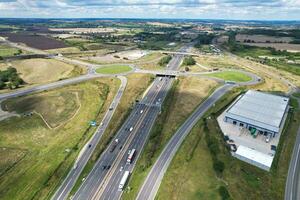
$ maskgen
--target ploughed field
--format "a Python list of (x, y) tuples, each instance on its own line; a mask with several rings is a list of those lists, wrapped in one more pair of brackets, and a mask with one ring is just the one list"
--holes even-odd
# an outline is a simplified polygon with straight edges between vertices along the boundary
[(5, 37), (7, 37), (9, 41), (17, 43), (23, 43), (31, 47), (43, 50), (54, 49), (68, 47), (62, 41), (56, 40), (52, 38), (40, 35), (35, 35), (24, 33), (1, 33), (0, 36)]

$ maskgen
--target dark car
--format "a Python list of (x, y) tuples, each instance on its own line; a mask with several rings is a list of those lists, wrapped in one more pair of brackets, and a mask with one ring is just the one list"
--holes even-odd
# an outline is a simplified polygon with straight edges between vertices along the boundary
[(106, 169), (109, 170), (111, 166), (109, 164)]
[(89, 148), (93, 145), (91, 144), (89, 144), (88, 147)]
[(103, 164), (102, 169), (105, 170), (106, 168), (105, 164), (104, 166)]

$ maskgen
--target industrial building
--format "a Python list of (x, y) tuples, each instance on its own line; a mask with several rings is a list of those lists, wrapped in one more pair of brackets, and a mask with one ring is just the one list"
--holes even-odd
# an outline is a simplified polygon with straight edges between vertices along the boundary
[(248, 90), (245, 94), (241, 95), (226, 111), (225, 114), (224, 121), (232, 124), (249, 130), (251, 134), (255, 137), (259, 134), (271, 137), (274, 137), (278, 134), (280, 134), (283, 128), (286, 114), (288, 109), (289, 99), (290, 98), (269, 94), (253, 90)]
[(289, 98), (256, 91), (250, 90), (244, 94), (240, 95), (217, 119), (220, 127), (224, 135), (227, 139), (227, 143), (230, 147), (232, 156), (237, 158), (252, 165), (254, 165), (262, 169), (269, 171), (276, 152), (282, 130), (284, 126), (289, 107)]

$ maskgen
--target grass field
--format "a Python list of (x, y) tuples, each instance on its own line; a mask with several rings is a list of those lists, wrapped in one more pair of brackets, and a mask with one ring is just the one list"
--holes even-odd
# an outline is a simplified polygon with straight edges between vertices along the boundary
[(118, 74), (128, 72), (132, 70), (132, 68), (128, 66), (124, 65), (109, 65), (111, 66), (107, 66), (101, 67), (96, 69), (96, 72), (102, 74)]
[(3, 69), (7, 68), (9, 66), (15, 67), (23, 80), (27, 83), (30, 84), (39, 84), (51, 82), (75, 76), (77, 76), (84, 73), (85, 69), (52, 59), (43, 59), (37, 58), (39, 59), (30, 59), (20, 60), (14, 61), (9, 64), (1, 64), (0, 66), (0, 70)]
[(78, 189), (81, 183), (82, 178), (86, 177), (89, 172), (92, 168), (94, 164), (118, 130), (129, 114), (134, 103), (136, 99), (140, 99), (143, 93), (153, 80), (153, 76), (146, 74), (131, 74), (127, 76), (128, 82), (126, 88), (119, 104), (117, 107), (115, 112), (106, 130), (97, 146), (95, 150), (83, 171), (75, 185), (71, 193), (72, 194)]
[(251, 81), (251, 77), (249, 77), (249, 76), (245, 74), (240, 72), (229, 71), (225, 71), (223, 72), (219, 72), (208, 74), (206, 75), (209, 76), (219, 78), (224, 80), (227, 81), (244, 82)]
[(7, 47), (9, 46), (0, 45), (0, 57), (12, 56), (17, 55), (22, 53), (23, 52), (15, 48)]
[(148, 142), (138, 161), (137, 160), (137, 165), (132, 175), (128, 185), (132, 189), (124, 193), (122, 198), (126, 200), (127, 199), (134, 199), (137, 194), (138, 190), (150, 169), (153, 164), (161, 151), (167, 142), (179, 127), (190, 114), (217, 85), (218, 84), (214, 81), (202, 78), (194, 77), (187, 78), (180, 78), (179, 81), (175, 82), (164, 103), (161, 115), (158, 118), (153, 128)]
[(52, 91), (35, 95), (17, 98), (18, 99), (10, 99), (2, 103), (3, 110), (11, 112), (15, 111), (20, 114), (24, 113), (35, 112), (41, 115), (46, 122), (50, 127), (54, 128), (64, 123), (74, 116), (80, 107), (79, 97), (81, 92), (80, 90), (74, 90), (72, 91)]
[[(288, 117), (288, 124), (283, 134), (270, 172), (264, 171), (258, 168), (233, 158), (225, 147), (222, 134), (219, 129), (215, 118), (218, 114), (218, 110), (223, 109), (234, 97), (238, 95), (238, 90), (237, 90), (226, 95), (216, 104), (217, 106), (209, 111), (211, 119), (207, 119), (208, 114), (204, 117), (208, 120), (200, 120), (187, 137), (174, 158), (163, 180), (156, 198), (159, 199), (205, 199), (210, 200), (221, 199), (218, 192), (219, 186), (225, 186), (228, 190), (232, 199), (266, 200), (283, 199), (286, 179), (289, 162), (292, 152), (297, 130), (300, 122), (300, 111), (298, 110)], [(218, 146), (218, 152), (217, 156), (221, 161), (225, 163), (225, 169), (222, 175), (216, 175), (212, 166), (212, 158), (205, 139), (206, 135), (214, 138)]]
[[(4, 174), (0, 176), (0, 199), (6, 200), (11, 199), (21, 200), (32, 199), (47, 199), (62, 180), (72, 165), (80, 149), (96, 129), (89, 126), (89, 121), (95, 119), (100, 120), (103, 116), (117, 90), (119, 83), (118, 79), (104, 78), (68, 86), (55, 90), (32, 95), (23, 98), (33, 98), (42, 95), (43, 99), (33, 103), (42, 112), (45, 118), (56, 123), (63, 123), (63, 125), (55, 129), (49, 129), (39, 115), (35, 114), (29, 116), (13, 117), (0, 122), (0, 128), (1, 132), (0, 139), (0, 155), (5, 158), (11, 155), (15, 155), (11, 160), (1, 161), (0, 169), (7, 169)], [(71, 93), (77, 91), (81, 107), (74, 117), (70, 117), (78, 107), (73, 104), (71, 98), (75, 98)], [(49, 109), (50, 104), (55, 100), (61, 100), (66, 101), (71, 101), (69, 105), (65, 108), (59, 103)], [(21, 150), (21, 154), (12, 151), (7, 153), (5, 148)], [(23, 111), (19, 104), (11, 104), (11, 106), (16, 105), (15, 110)], [(69, 120), (65, 122), (67, 117)]]

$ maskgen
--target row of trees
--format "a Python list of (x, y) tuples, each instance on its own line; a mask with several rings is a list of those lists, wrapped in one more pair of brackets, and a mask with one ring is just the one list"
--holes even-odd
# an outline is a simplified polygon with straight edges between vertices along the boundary
[(16, 69), (12, 67), (10, 67), (5, 70), (0, 71), (0, 89), (8, 88), (13, 89), (17, 88), (21, 85), (25, 83), (24, 82), (19, 76)]

